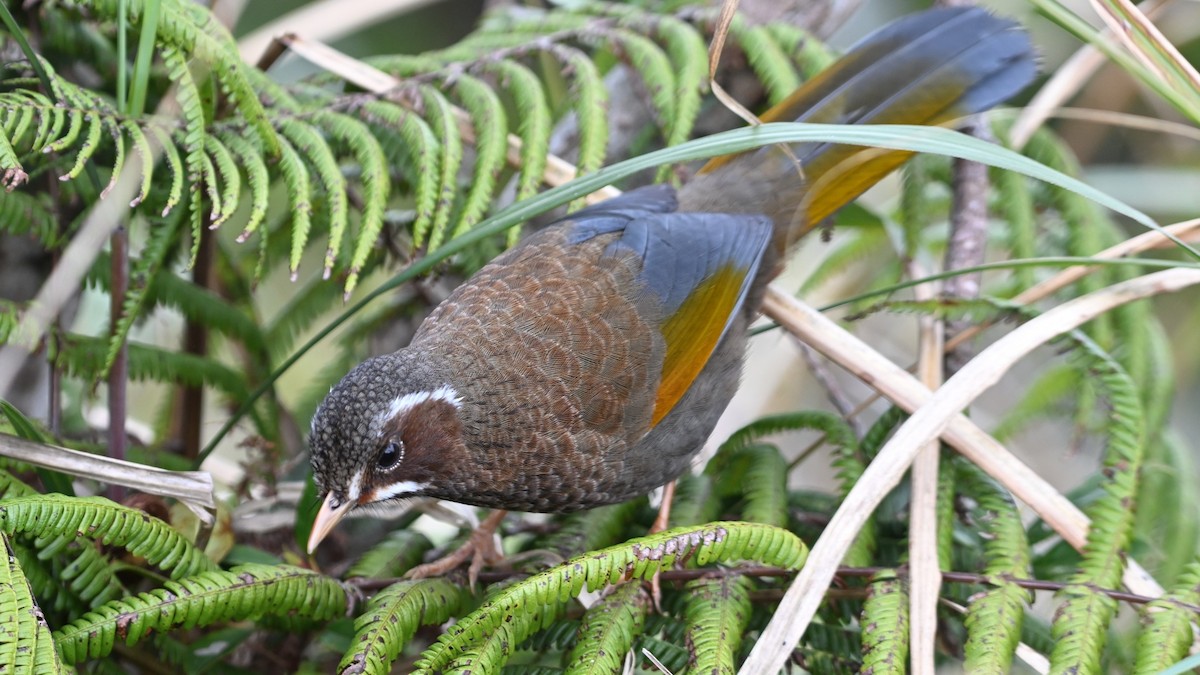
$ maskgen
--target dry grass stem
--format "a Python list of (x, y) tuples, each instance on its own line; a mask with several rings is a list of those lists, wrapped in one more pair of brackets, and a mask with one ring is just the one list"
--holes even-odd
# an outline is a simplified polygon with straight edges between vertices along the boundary
[[(885, 494), (895, 487), (922, 447), (941, 436), (1033, 508), (1048, 524), (1075, 548), (1083, 547), (1089, 521), (1074, 505), (992, 439), (990, 449), (979, 439), (989, 437), (960, 413), (980, 394), (997, 381), (1014, 363), (1034, 349), (1120, 305), (1200, 284), (1200, 270), (1176, 269), (1141, 276), (1067, 302), (1022, 325), (981, 352), (933, 394), (908, 373), (829, 320), (774, 287), (769, 288), (764, 308), (769, 316), (913, 414), (878, 454), (834, 515), (740, 672), (746, 674), (778, 671), (786, 661), (820, 605), (841, 560), (852, 541)], [(1154, 596), (1162, 595), (1161, 586), (1131, 561), (1123, 580), (1132, 592)], [(982, 455), (999, 449), (1006, 456), (1003, 462)]]
[(122, 485), (142, 492), (178, 499), (208, 525), (214, 521), (210, 511), (215, 507), (211, 474), (201, 471), (172, 471), (70, 449), (26, 440), (6, 434), (0, 434), (0, 455), (35, 466), (112, 485)]
[[(939, 557), (937, 505), (940, 455), (940, 443), (936, 439), (920, 449), (912, 467), (909, 539), (910, 591), (910, 658), (915, 675), (933, 675), (936, 669), (937, 622), (937, 607), (942, 581)], [(932, 391), (943, 383), (944, 323), (936, 317), (923, 316), (919, 318), (918, 375), (923, 384)], [(915, 298), (919, 301), (935, 299), (939, 292), (937, 283), (929, 283), (914, 287)], [(920, 278), (927, 275), (916, 263), (910, 263), (908, 273), (911, 278)]]

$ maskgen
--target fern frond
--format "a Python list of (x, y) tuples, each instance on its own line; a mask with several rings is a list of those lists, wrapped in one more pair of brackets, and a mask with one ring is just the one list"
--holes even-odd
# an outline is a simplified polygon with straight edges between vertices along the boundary
[(238, 205), (241, 191), (241, 175), (230, 151), (216, 136), (209, 134), (204, 137), (205, 150), (209, 165), (213, 167), (210, 191), (217, 197), (211, 199), (213, 207), (210, 217), (209, 229), (216, 229), (233, 215)]
[[(505, 588), (494, 595), (477, 610), (464, 617), (423, 654), (417, 665), (418, 672), (439, 671), (486, 636), (494, 637), (503, 625), (509, 652), (537, 627), (532, 622), (543, 618), (541, 610), (550, 603), (562, 603), (578, 595), (585, 587), (592, 591), (623, 579), (647, 579), (660, 569), (668, 568), (678, 561), (701, 567), (712, 562), (750, 559), (766, 564), (794, 568), (808, 555), (805, 545), (788, 531), (763, 525), (725, 522), (671, 530), (585, 554)], [(501, 663), (480, 661), (476, 666), (482, 670), (499, 667)], [(508, 654), (503, 650), (495, 656), (502, 658)]]
[[(362, 204), (358, 237), (349, 265), (349, 271), (344, 288), (347, 296), (353, 291), (369, 255), (376, 248), (390, 191), (390, 183), (387, 163), (383, 150), (366, 125), (350, 116), (323, 110), (314, 119), (331, 137), (350, 150), (360, 168), (360, 183), (362, 187)], [(334, 232), (331, 227), (330, 245), (325, 258), (325, 270), (332, 269), (339, 255), (342, 233)]]
[(1087, 509), (1092, 521), (1079, 570), (1072, 580), (1073, 584), (1063, 591), (1066, 599), (1055, 614), (1052, 630), (1057, 641), (1051, 656), (1051, 672), (1066, 672), (1073, 669), (1088, 673), (1098, 669), (1110, 622), (1117, 605), (1115, 600), (1097, 589), (1116, 588), (1120, 583), (1135, 519), (1133, 505), (1135, 501), (1144, 448), (1144, 435), (1141, 403), (1134, 384), (1116, 362), (1080, 333), (1076, 332), (1072, 337), (1088, 352), (1099, 381), (1107, 392), (1111, 410), (1107, 417), (1106, 436), (1108, 440), (1104, 473), (1108, 479), (1102, 486), (1102, 496)]
[(631, 582), (616, 587), (586, 612), (578, 632), (579, 638), (569, 655), (565, 672), (574, 675), (589, 675), (593, 673), (621, 673), (626, 654), (633, 648), (634, 637), (641, 633), (651, 604), (649, 596), (641, 583)]
[(740, 46), (747, 57), (752, 68), (767, 90), (769, 103), (773, 105), (782, 101), (799, 87), (800, 79), (792, 65), (790, 58), (770, 35), (767, 27), (759, 25), (750, 25), (740, 17), (735, 17), (730, 27), (730, 37)]
[(413, 231), (414, 247), (422, 247), (428, 234), (428, 249), (433, 250), (440, 246), (447, 234), (446, 230), (451, 216), (457, 189), (457, 175), (463, 159), (463, 148), (461, 135), (450, 103), (441, 92), (431, 85), (423, 85), (420, 89), (427, 120), (440, 144), (440, 152), (438, 172), (438, 197), (429, 232)]
[[(481, 63), (480, 72), (493, 73), (499, 80), (499, 84), (512, 99), (517, 115), (517, 135), (522, 139), (519, 167), (520, 173), (517, 184), (515, 200), (520, 201), (535, 194), (542, 180), (549, 152), (549, 142), (552, 129), (551, 112), (544, 90), (538, 78), (527, 66), (509, 60)], [(511, 233), (519, 233), (519, 228), (514, 228)]]
[(212, 185), (212, 181), (205, 182), (205, 165), (210, 161), (204, 151), (206, 131), (203, 107), (203, 100), (188, 63), (186, 55), (174, 49), (166, 49), (161, 53), (167, 65), (170, 79), (174, 82), (184, 128), (181, 146), (183, 150), (189, 194), (188, 206), (191, 217), (192, 246), (190, 259), (193, 266), (198, 255), (202, 233), (201, 192), (205, 185)]
[(984, 573), (997, 579), (992, 587), (972, 598), (964, 623), (967, 631), (965, 670), (972, 673), (1008, 673), (1020, 638), (1025, 611), (1030, 599), (1028, 592), (1005, 578), (1029, 578), (1031, 564), (1029, 546), (1019, 512), (1011, 496), (975, 466), (964, 462), (955, 462), (955, 476), (963, 492), (974, 498), (982, 515), (976, 519), (987, 527), (988, 536), (984, 540), (984, 554), (988, 561)]
[(687, 601), (686, 616), (689, 625), (687, 639), (694, 673), (735, 674), (735, 656), (741, 644), (750, 616), (750, 606), (749, 591), (752, 583), (747, 577), (724, 575), (713, 579), (702, 579), (686, 584)]
[(13, 235), (31, 235), (52, 247), (59, 242), (58, 223), (53, 211), (53, 204), (49, 195), (43, 192), (33, 193), (15, 191), (4, 195), (0, 202), (0, 231)]
[(348, 578), (361, 577), (380, 578), (399, 577), (421, 562), (425, 553), (432, 549), (433, 545), (427, 537), (417, 531), (406, 529), (397, 529), (389, 533), (385, 538), (362, 555), (345, 573)]
[(299, 264), (306, 249), (311, 226), (312, 202), (309, 172), (299, 153), (288, 140), (286, 134), (280, 137), (280, 150), (279, 165), (288, 196), (288, 208), (292, 218), (291, 229), (291, 249), (289, 259), (289, 268), (293, 282), (297, 279)]
[(339, 673), (346, 675), (357, 673), (381, 673), (390, 671), (392, 663), (420, 625), (440, 624), (456, 614), (470, 596), (466, 589), (441, 578), (399, 582), (382, 591), (371, 600), (365, 612), (355, 620), (354, 647), (345, 654), (339, 665)]
[(428, 232), (432, 226), (434, 214), (437, 208), (439, 192), (438, 167), (439, 158), (438, 151), (439, 142), (432, 129), (420, 116), (390, 103), (373, 101), (362, 105), (360, 113), (366, 122), (386, 130), (383, 140), (385, 150), (389, 156), (398, 160), (407, 159), (407, 176), (413, 192), (412, 198), (416, 216), (412, 226), (412, 232)]
[(132, 121), (123, 119), (121, 126), (126, 136), (130, 139), (134, 151), (141, 163), (139, 190), (130, 203), (130, 208), (134, 208), (143, 202), (149, 194), (153, 177), (154, 159), (148, 139), (140, 126)]
[(782, 527), (787, 526), (787, 463), (775, 445), (760, 444), (741, 449), (738, 453), (747, 463), (743, 479), (740, 483), (746, 500), (741, 514), (744, 520)]
[(55, 494), (22, 497), (6, 500), (0, 505), (0, 529), (9, 534), (23, 534), (36, 537), (72, 536), (93, 539), (108, 545), (119, 546), (178, 578), (214, 568), (214, 564), (180, 534), (165, 523), (141, 511), (124, 507), (99, 497), (71, 497)]
[(345, 589), (334, 579), (297, 567), (245, 564), (227, 571), (213, 570), (166, 582), (162, 588), (109, 602), (56, 631), (54, 637), (64, 661), (73, 665), (89, 658), (101, 658), (111, 653), (118, 638), (126, 645), (134, 645), (151, 632), (210, 625), (218, 622), (253, 619), (270, 615), (299, 617), (316, 620), (328, 620), (345, 613), (348, 601)]
[(495, 91), (481, 80), (465, 75), (455, 79), (455, 92), (469, 114), (474, 130), (475, 138), (474, 142), (475, 156), (471, 185), (465, 197), (451, 236), (458, 237), (467, 231), (480, 220), (489, 207), (499, 174), (505, 165), (507, 149), (507, 134), (508, 124), (501, 101)]
[(162, 218), (168, 216), (182, 199), (182, 193), (185, 179), (183, 163), (177, 148), (167, 131), (156, 126), (149, 128), (161, 149), (171, 176), (170, 186), (166, 192), (166, 198), (161, 213)]
[[(123, 589), (108, 558), (91, 545), (80, 546), (75, 543), (73, 533), (56, 536), (29, 536), (32, 543), (26, 556), (22, 553), (24, 547), (16, 546), (19, 557), (30, 557), (37, 563), (48, 562), (55, 568), (43, 572), (50, 577), (35, 585), (36, 596), (43, 602), (54, 602), (53, 609), (61, 609), (67, 606), (91, 607), (119, 596)], [(0, 470), (0, 499), (37, 496), (38, 492), (6, 471)], [(22, 568), (33, 571), (32, 566), (22, 561)], [(31, 583), (38, 580), (30, 577)]]
[(748, 446), (764, 436), (777, 433), (807, 429), (817, 430), (825, 434), (828, 442), (836, 447), (853, 448), (857, 446), (857, 441), (851, 428), (843, 419), (831, 413), (820, 411), (798, 411), (762, 417), (747, 425), (730, 436), (722, 445), (719, 452), (735, 452)]
[[(282, 136), (305, 157), (321, 183), (328, 208), (329, 230), (329, 244), (328, 251), (335, 252), (339, 249), (348, 224), (348, 209), (347, 184), (333, 151), (317, 129), (307, 123), (295, 118), (285, 118), (278, 122)], [(324, 275), (328, 278), (331, 273), (333, 262), (331, 254), (326, 254)], [(298, 233), (293, 231), (293, 256), (297, 263), (296, 242)]]
[(714, 479), (706, 474), (685, 473), (676, 479), (676, 490), (669, 521), (670, 527), (692, 526), (720, 519), (725, 502), (714, 487)]
[(0, 550), (5, 556), (4, 561), (0, 561), (0, 670), (16, 673), (60, 673), (64, 671), (54, 647), (54, 642), (48, 626), (22, 570), (8, 538), (5, 534), (0, 533)]
[(905, 583), (891, 570), (874, 574), (868, 588), (868, 595), (863, 607), (860, 623), (862, 630), (863, 656), (862, 672), (878, 674), (892, 673), (901, 674), (907, 672), (909, 634), (909, 596)]
[(271, 180), (260, 148), (240, 134), (222, 129), (218, 134), (219, 141), (237, 158), (238, 163), (246, 173), (246, 180), (251, 198), (251, 204), (248, 219), (237, 239), (239, 243), (246, 241), (258, 228), (264, 219), (268, 208)]
[(1150, 675), (1164, 671), (1184, 657), (1194, 640), (1192, 624), (1196, 617), (1196, 613), (1185, 608), (1180, 604), (1195, 606), (1200, 603), (1200, 561), (1193, 561), (1180, 577), (1179, 582), (1167, 595), (1148, 604), (1142, 614), (1144, 630), (1139, 634), (1135, 651), (1135, 661), (1133, 672), (1138, 675)]

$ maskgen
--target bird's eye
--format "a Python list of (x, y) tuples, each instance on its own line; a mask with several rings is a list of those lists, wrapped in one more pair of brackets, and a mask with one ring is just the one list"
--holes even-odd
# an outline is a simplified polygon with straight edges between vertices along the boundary
[(385, 470), (393, 468), (400, 460), (402, 456), (402, 452), (400, 444), (395, 441), (389, 441), (383, 448), (377, 458), (377, 468)]

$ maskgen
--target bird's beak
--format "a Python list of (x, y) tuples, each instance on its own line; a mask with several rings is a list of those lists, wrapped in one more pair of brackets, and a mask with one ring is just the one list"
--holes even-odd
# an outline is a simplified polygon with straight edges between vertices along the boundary
[(349, 500), (344, 501), (337, 499), (331, 490), (327, 495), (313, 523), (307, 547), (308, 553), (312, 554), (319, 544), (328, 534), (349, 512), (352, 505)]

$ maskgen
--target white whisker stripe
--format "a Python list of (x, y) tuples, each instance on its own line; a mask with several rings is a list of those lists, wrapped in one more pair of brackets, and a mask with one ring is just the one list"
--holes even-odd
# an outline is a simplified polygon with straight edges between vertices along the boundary
[(461, 407), (462, 400), (460, 395), (449, 385), (444, 385), (434, 390), (409, 393), (397, 397), (389, 404), (388, 408), (379, 415), (377, 421), (380, 428), (390, 420), (405, 411), (421, 403), (428, 401), (441, 401), (449, 404), (456, 408)]
[(420, 483), (413, 481), (400, 481), (380, 488), (375, 491), (373, 502), (382, 502), (391, 499), (414, 494), (429, 487), (429, 483)]

